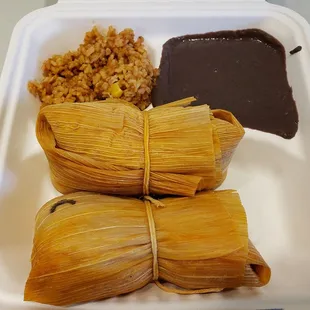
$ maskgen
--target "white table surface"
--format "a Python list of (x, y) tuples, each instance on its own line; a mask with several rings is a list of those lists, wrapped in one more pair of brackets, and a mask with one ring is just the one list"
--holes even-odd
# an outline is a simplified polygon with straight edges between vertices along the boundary
[[(11, 34), (15, 24), (22, 17), (28, 13), (36, 9), (41, 8), (45, 6), (55, 4), (58, 0), (0, 0), (0, 72), (1, 72)], [(267, 0), (270, 2), (286, 6), (291, 8), (303, 15), (310, 23), (310, 0)]]

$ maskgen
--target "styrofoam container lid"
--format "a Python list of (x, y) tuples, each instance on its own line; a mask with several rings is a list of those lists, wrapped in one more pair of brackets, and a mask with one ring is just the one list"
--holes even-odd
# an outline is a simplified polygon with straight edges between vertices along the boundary
[(259, 28), (266, 31), (281, 41), (287, 52), (300, 44), (303, 48), (300, 53), (287, 57), (288, 78), (298, 107), (300, 121), (298, 134), (291, 140), (286, 140), (274, 135), (248, 129), (232, 161), (227, 179), (221, 188), (237, 188), (247, 213), (250, 238), (272, 268), (272, 281), (265, 287), (257, 289), (238, 289), (218, 294), (183, 296), (163, 292), (151, 284), (136, 292), (124, 296), (77, 306), (78, 309), (156, 309), (160, 308), (173, 310), (192, 309), (262, 309), (279, 308), (295, 310), (309, 309), (310, 303), (310, 249), (309, 245), (310, 227), (310, 209), (308, 196), (310, 180), (310, 76), (310, 27), (304, 19), (291, 10), (259, 0), (235, 1), (209, 1), (173, 0), (141, 1), (117, 0), (112, 1), (62, 0), (56, 5), (33, 12), (23, 18), (15, 27), (0, 81), (0, 309), (10, 310), (51, 308), (41, 305), (23, 302), (23, 292), (26, 279), (30, 270), (30, 260), (35, 214), (44, 203), (58, 194), (50, 182), (47, 160), (35, 137), (35, 123), (40, 104), (27, 90), (27, 81), (39, 77), (42, 61), (54, 54), (60, 54), (77, 47), (86, 32), (94, 25), (105, 27), (113, 25), (120, 29), (132, 27), (136, 34), (144, 37), (154, 65), (158, 67), (163, 43), (172, 36), (228, 29)]

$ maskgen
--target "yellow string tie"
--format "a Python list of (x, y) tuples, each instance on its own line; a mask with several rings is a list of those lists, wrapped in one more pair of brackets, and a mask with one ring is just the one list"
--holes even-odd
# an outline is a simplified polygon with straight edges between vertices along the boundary
[(166, 292), (170, 293), (174, 293), (182, 295), (202, 294), (211, 293), (215, 293), (219, 292), (223, 290), (223, 288), (218, 288), (200, 289), (196, 289), (192, 290), (188, 289), (182, 289), (171, 287), (166, 286), (161, 283), (158, 280), (154, 282), (159, 288)]
[(143, 190), (143, 195), (149, 195), (150, 172), (150, 163), (149, 144), (149, 118), (147, 110), (146, 112), (145, 110), (143, 114), (144, 116), (144, 164), (144, 171)]
[(145, 206), (146, 206), (146, 210), (149, 226), (151, 245), (151, 246), (153, 257), (153, 280), (157, 282), (159, 275), (158, 265), (158, 261), (157, 252), (158, 252), (157, 245), (156, 231), (154, 218), (153, 215), (151, 203), (149, 200), (144, 200)]

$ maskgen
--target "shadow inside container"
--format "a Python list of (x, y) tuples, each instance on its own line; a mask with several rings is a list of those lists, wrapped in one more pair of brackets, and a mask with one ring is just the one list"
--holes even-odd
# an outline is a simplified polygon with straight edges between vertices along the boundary
[(7, 282), (0, 280), (0, 291), (6, 291), (10, 293), (22, 293), (26, 278), (30, 269), (30, 257), (35, 216), (37, 211), (43, 178), (48, 174), (48, 166), (43, 152), (33, 154), (26, 156), (25, 152), (28, 135), (33, 135), (35, 140), (34, 132), (29, 132), (29, 127), (33, 128), (38, 108), (33, 102), (33, 106), (24, 102), (17, 105), (16, 115), (11, 133), (10, 142), (5, 161), (3, 181), (0, 190), (0, 260), (1, 266), (6, 273), (0, 277), (3, 279), (7, 278)]
[[(299, 159), (285, 151), (286, 150), (267, 141), (255, 141), (245, 137), (236, 153), (232, 163), (240, 170), (259, 171), (274, 175), (273, 178), (277, 179), (278, 185), (281, 189), (283, 196), (281, 208), (285, 219), (288, 235), (291, 239), (289, 244), (294, 244), (294, 248), (302, 251), (307, 243), (306, 236), (310, 234), (310, 224), (309, 226), (310, 211), (308, 199), (304, 199), (308, 196), (309, 188), (310, 165), (308, 160), (310, 153), (309, 147), (306, 142), (304, 146), (305, 156), (306, 160)], [(259, 183), (257, 189), (253, 196), (256, 200), (261, 196)], [(261, 188), (265, 185), (261, 183)], [(236, 181), (242, 183), (242, 180)], [(300, 238), (303, 234), (304, 238)], [(274, 221), (278, 220), (275, 217)], [(238, 183), (236, 187), (238, 190)]]
[[(310, 270), (302, 267), (309, 259), (308, 237), (310, 233), (309, 219), (310, 215), (310, 204), (308, 199), (310, 174), (310, 146), (304, 134), (310, 130), (305, 120), (299, 127), (301, 156), (296, 156), (285, 147), (276, 144), (269, 141), (258, 141), (246, 136), (240, 145), (233, 159), (233, 165), (236, 171), (247, 171), (247, 177), (236, 180), (236, 189), (242, 188), (246, 182), (251, 182), (249, 174), (255, 177), (257, 173), (264, 174), (276, 183), (275, 187), (276, 193), (271, 192), (267, 184), (258, 184), (250, 195), (252, 198), (247, 201), (246, 209), (251, 209), (251, 201), (267, 201), (269, 205), (260, 205), (260, 210), (254, 210), (255, 214), (262, 215), (257, 218), (257, 225), (255, 233), (264, 237), (257, 243), (269, 251), (261, 253), (271, 268), (272, 273), (270, 285), (272, 291), (280, 288), (304, 288), (309, 287)], [(268, 197), (261, 197), (264, 195), (276, 196), (276, 208), (270, 201)], [(222, 295), (229, 298), (230, 294)], [(278, 229), (280, 225), (284, 229)], [(258, 252), (261, 246), (257, 246)]]
[(0, 117), (0, 137), (1, 135), (1, 134), (3, 130), (4, 121), (6, 112), (6, 105), (3, 105), (1, 110)]

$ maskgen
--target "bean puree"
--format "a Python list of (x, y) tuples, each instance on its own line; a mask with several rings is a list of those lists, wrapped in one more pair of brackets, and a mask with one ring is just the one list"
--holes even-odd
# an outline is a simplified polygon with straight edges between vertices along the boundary
[(160, 68), (160, 75), (152, 95), (153, 106), (157, 106), (192, 95), (198, 98), (194, 105), (209, 104), (213, 110), (218, 108), (229, 110), (236, 116), (243, 126), (278, 135), (287, 139), (294, 137), (298, 128), (298, 115), (296, 105), (287, 78), (285, 49), (279, 41), (265, 32), (257, 29), (249, 29), (236, 31), (222, 31), (203, 34), (187, 35), (170, 39), (163, 46)]

